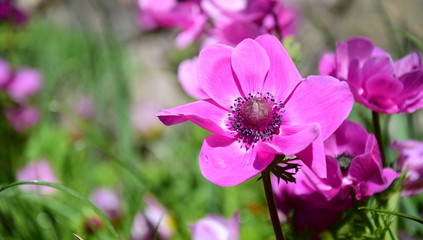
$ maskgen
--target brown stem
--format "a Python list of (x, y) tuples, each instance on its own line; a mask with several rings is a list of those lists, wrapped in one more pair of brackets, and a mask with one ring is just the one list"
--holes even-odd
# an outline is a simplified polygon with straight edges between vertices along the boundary
[(276, 240), (284, 240), (284, 238), (281, 226), (277, 212), (271, 182), (270, 174), (270, 170), (271, 169), (267, 168), (262, 172), (262, 179), (264, 187), (265, 194), (269, 211), (270, 216), (276, 238)]

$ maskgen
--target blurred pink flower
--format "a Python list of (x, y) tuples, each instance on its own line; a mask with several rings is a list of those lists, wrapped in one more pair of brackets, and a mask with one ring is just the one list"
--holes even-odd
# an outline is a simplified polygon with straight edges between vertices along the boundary
[(218, 215), (210, 215), (206, 217), (191, 225), (192, 240), (239, 240), (239, 214), (237, 213), (230, 219), (226, 219)]
[(146, 206), (143, 213), (138, 213), (135, 218), (132, 228), (131, 235), (131, 240), (153, 240), (157, 228), (157, 233), (160, 239), (168, 239), (172, 237), (174, 233), (174, 224), (173, 219), (167, 210), (152, 196), (146, 196), (144, 199)]
[(35, 125), (39, 120), (39, 113), (37, 109), (32, 107), (28, 105), (20, 105), (22, 106), (17, 106), (11, 107), (6, 109), (5, 114), (5, 115), (7, 119), (15, 130), (19, 132), (24, 132), (29, 128)]
[(13, 0), (1, 0), (0, 3), (0, 23), (3, 21), (9, 22), (15, 25), (21, 25), (26, 23), (28, 17), (24, 11), (16, 7)]
[(255, 38), (263, 34), (268, 33), (278, 35), (283, 39), (287, 37), (295, 34), (298, 21), (298, 13), (284, 4), (280, 1), (268, 0), (239, 0), (235, 1), (205, 0), (202, 3), (203, 10), (211, 17), (213, 24), (213, 28), (208, 31), (208, 42), (215, 42), (235, 46), (243, 40), (247, 38)]
[(138, 20), (141, 27), (147, 30), (151, 30), (163, 27), (167, 28), (174, 27), (180, 28), (182, 30), (177, 37), (176, 41), (177, 47), (184, 48), (199, 37), (203, 31), (204, 26), (207, 20), (207, 16), (204, 15), (199, 5), (199, 1), (195, 0), (190, 0), (181, 2), (176, 0), (138, 0), (139, 13)]
[(117, 192), (111, 189), (107, 188), (98, 188), (96, 189), (95, 189), (91, 196), (91, 200), (95, 206), (96, 205), (109, 219), (116, 219), (120, 217), (122, 212), (121, 204), (121, 200)]
[(27, 97), (31, 96), (35, 94), (40, 90), (42, 82), (42, 78), (40, 73), (34, 69), (20, 69), (15, 75), (7, 87), (9, 94), (14, 101), (19, 102), (24, 102), (27, 98)]
[[(48, 161), (43, 159), (37, 161), (28, 163), (25, 167), (21, 168), (17, 173), (17, 181), (28, 181), (35, 180), (48, 182), (57, 183), (58, 182), (56, 177)], [(47, 186), (33, 185), (21, 185), (20, 188), (24, 191), (37, 192), (41, 193), (50, 194), (54, 193), (58, 190)]]
[(95, 106), (91, 98), (87, 97), (83, 97), (79, 99), (78, 99), (74, 106), (74, 110), (78, 116), (84, 119), (90, 119), (93, 117), (95, 109)]
[(326, 177), (326, 165), (322, 147), (323, 141), (333, 133), (351, 111), (353, 100), (348, 84), (327, 76), (311, 76), (303, 79), (286, 51), (276, 37), (269, 35), (263, 35), (254, 40), (246, 39), (234, 48), (223, 45), (214, 45), (201, 51), (198, 61), (198, 81), (210, 99), (202, 100), (162, 111), (157, 116), (166, 126), (190, 121), (214, 133), (205, 139), (200, 154), (200, 166), (202, 173), (209, 181), (222, 186), (233, 186), (248, 180), (263, 171), (273, 160), (276, 154), (291, 155), (304, 151), (299, 156), (305, 164), (322, 176)]
[(412, 140), (408, 140), (406, 141), (394, 141), (391, 145), (392, 148), (400, 154), (397, 160), (398, 166), (400, 170), (406, 171), (407, 180), (404, 184), (405, 189), (401, 192), (403, 196), (410, 196), (420, 194), (423, 190), (423, 142)]
[(421, 62), (421, 58), (419, 53), (412, 53), (396, 61), (392, 61), (388, 53), (377, 47), (374, 44), (370, 39), (362, 37), (354, 37), (345, 42), (338, 42), (335, 54), (325, 54), (319, 63), (319, 67), (321, 74), (328, 74), (336, 77), (342, 80), (348, 81), (356, 101), (362, 104), (371, 110), (386, 114), (405, 113), (412, 112), (423, 107), (423, 68)]
[(278, 184), (275, 176), (273, 185), (278, 207), (285, 215), (289, 215), (290, 210), (294, 212), (293, 219), (294, 226), (299, 230), (303, 230), (307, 229), (313, 233), (318, 233), (323, 231), (338, 220), (341, 216), (343, 211), (349, 208), (353, 205), (352, 195), (358, 200), (363, 200), (372, 195), (388, 188), (394, 179), (401, 176), (391, 168), (382, 168), (379, 152), (374, 135), (368, 133), (361, 125), (346, 120), (324, 143), (325, 152), (327, 161), (327, 179), (321, 178), (311, 171), (307, 166), (303, 166), (301, 170), (295, 175), (297, 183), (288, 183), (282, 182)]
[(197, 79), (197, 66), (198, 58), (196, 57), (192, 59), (189, 59), (185, 60), (179, 65), (178, 70), (178, 79), (186, 93), (190, 96), (196, 99), (204, 99), (209, 98), (208, 96), (201, 87)]
[(137, 102), (132, 108), (131, 113), (131, 122), (134, 127), (141, 135), (146, 136), (153, 136), (159, 132), (162, 132), (163, 126), (160, 122), (154, 115), (159, 111), (160, 108), (157, 103), (148, 101)]
[(0, 60), (0, 90), (5, 89), (11, 78), (12, 73), (10, 68), (7, 62), (1, 59)]
[(135, 217), (132, 227), (131, 232), (131, 236), (130, 240), (154, 240), (154, 229), (148, 221), (143, 213), (138, 213)]

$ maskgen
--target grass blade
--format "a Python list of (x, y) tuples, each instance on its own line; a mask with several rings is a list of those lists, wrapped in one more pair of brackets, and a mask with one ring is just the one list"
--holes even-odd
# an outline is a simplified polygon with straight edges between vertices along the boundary
[(0, 188), (0, 192), (1, 192), (7, 189), (15, 186), (29, 184), (46, 186), (55, 188), (60, 190), (78, 199), (83, 202), (94, 210), (105, 224), (106, 226), (114, 236), (117, 240), (119, 240), (120, 239), (118, 234), (109, 220), (96, 206), (77, 192), (69, 188), (57, 183), (46, 182), (34, 180), (32, 181), (25, 181), (15, 182), (5, 185)]
[(410, 215), (399, 212), (389, 211), (390, 210), (377, 209), (366, 207), (360, 207), (357, 209), (362, 210), (368, 210), (376, 212), (381, 213), (398, 216), (401, 217), (412, 220), (421, 224), (423, 224), (423, 219)]

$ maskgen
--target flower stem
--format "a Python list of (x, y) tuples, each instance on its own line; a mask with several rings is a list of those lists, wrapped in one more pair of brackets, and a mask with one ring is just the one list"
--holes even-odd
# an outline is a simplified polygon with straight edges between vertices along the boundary
[(271, 183), (270, 174), (270, 170), (271, 169), (267, 168), (262, 172), (262, 179), (264, 187), (265, 194), (269, 211), (270, 216), (276, 238), (276, 240), (284, 240), (284, 238), (283, 234), (276, 207), (272, 188)]
[(385, 156), (383, 140), (382, 139), (380, 122), (379, 113), (372, 111), (372, 118), (374, 130), (374, 133), (376, 137), (378, 144), (381, 156), (383, 166), (386, 166), (386, 160)]

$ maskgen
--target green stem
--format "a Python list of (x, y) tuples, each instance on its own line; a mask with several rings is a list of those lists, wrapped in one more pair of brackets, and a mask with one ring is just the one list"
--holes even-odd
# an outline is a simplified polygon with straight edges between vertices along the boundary
[(277, 212), (272, 187), (271, 185), (270, 170), (271, 169), (267, 168), (262, 172), (262, 177), (264, 188), (266, 199), (273, 228), (276, 238), (276, 240), (284, 240), (284, 238), (281, 226)]
[(383, 166), (386, 166), (386, 159), (384, 150), (384, 146), (381, 131), (380, 120), (379, 113), (372, 111), (372, 122), (373, 120), (374, 133), (376, 137), (378, 144), (381, 156)]

